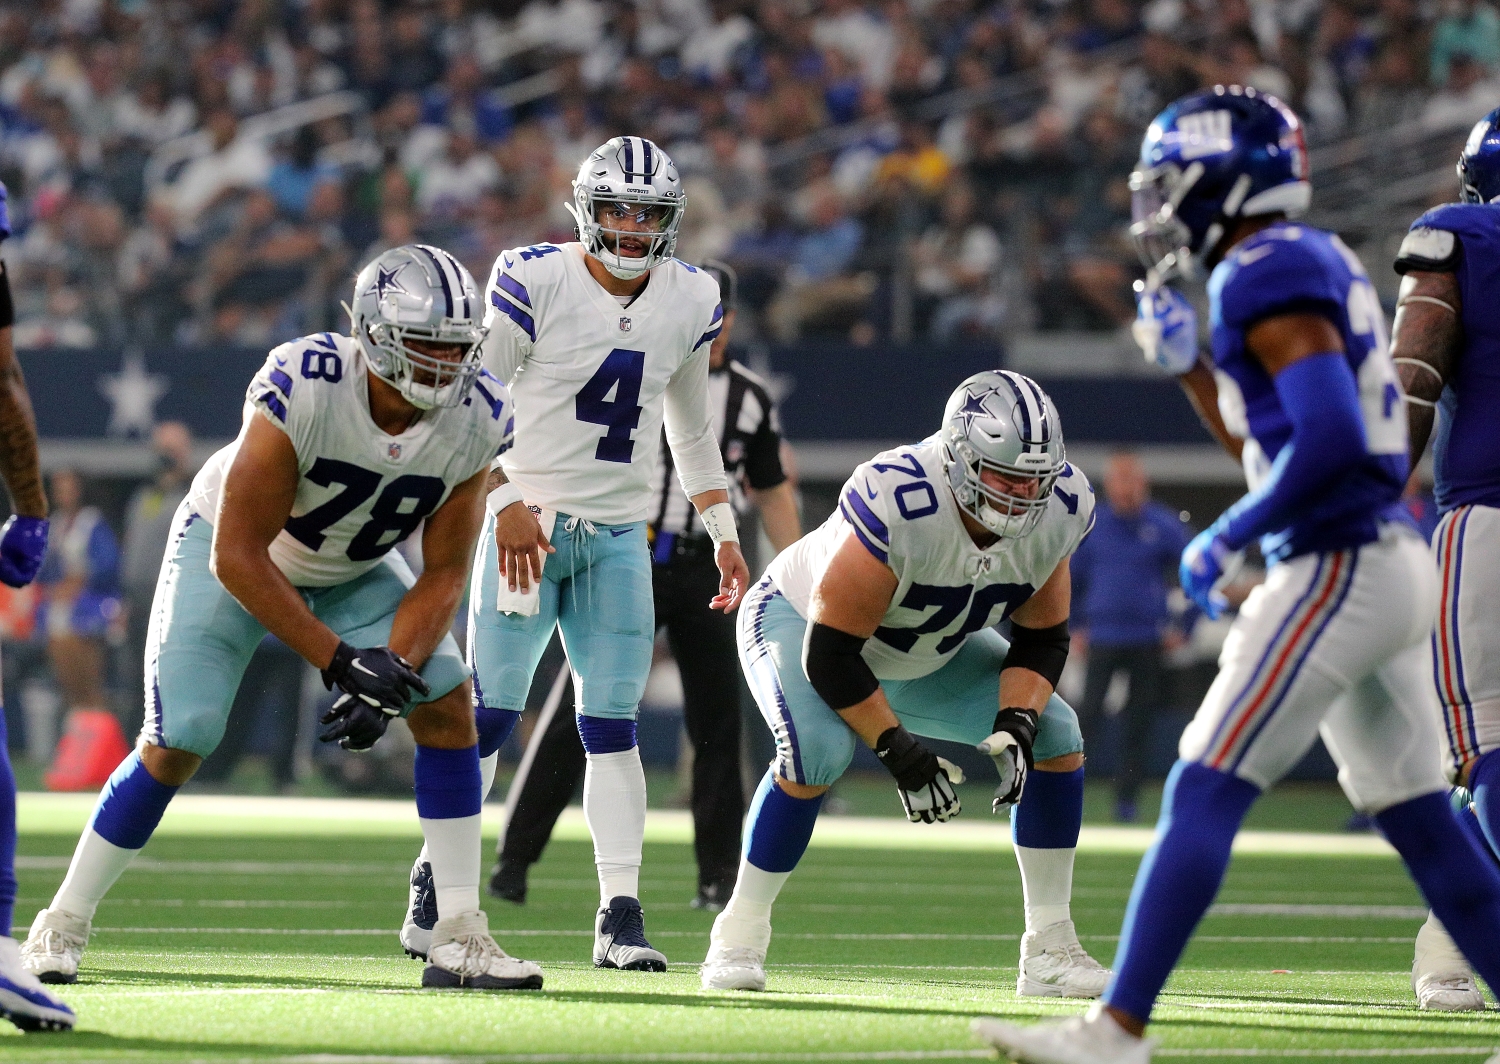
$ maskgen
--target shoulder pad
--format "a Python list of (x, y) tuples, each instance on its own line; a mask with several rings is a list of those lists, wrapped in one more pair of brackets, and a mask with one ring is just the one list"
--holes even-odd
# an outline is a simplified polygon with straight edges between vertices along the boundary
[(1394, 264), (1395, 271), (1403, 275), (1409, 271), (1456, 272), (1462, 253), (1462, 246), (1454, 232), (1444, 229), (1421, 226), (1410, 230), (1403, 240)]

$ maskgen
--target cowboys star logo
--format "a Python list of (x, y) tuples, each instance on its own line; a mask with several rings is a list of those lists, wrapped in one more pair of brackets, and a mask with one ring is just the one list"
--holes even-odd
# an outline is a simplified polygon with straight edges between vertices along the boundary
[(398, 276), (406, 266), (407, 262), (403, 262), (388, 270), (382, 267), (377, 267), (377, 277), (375, 283), (376, 291), (378, 300), (383, 300), (387, 292), (403, 294), (411, 294), (398, 280)]
[(981, 417), (990, 418), (995, 414), (984, 404), (988, 397), (996, 393), (997, 389), (990, 388), (977, 395), (969, 391), (965, 390), (965, 402), (955, 416), (963, 420), (963, 428), (966, 435), (970, 432), (974, 420)]

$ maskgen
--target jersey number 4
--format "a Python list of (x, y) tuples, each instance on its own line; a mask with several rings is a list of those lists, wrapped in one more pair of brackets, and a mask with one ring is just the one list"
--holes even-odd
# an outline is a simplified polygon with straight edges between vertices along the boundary
[(602, 461), (628, 464), (632, 458), (634, 442), (630, 436), (638, 425), (642, 408), (639, 403), (645, 360), (645, 352), (614, 348), (608, 354), (599, 368), (575, 396), (575, 415), (578, 421), (606, 426), (607, 430), (596, 446), (595, 458)]
[[(411, 534), (419, 523), (435, 509), (444, 492), (444, 483), (440, 478), (416, 475), (403, 475), (391, 481), (373, 504), (367, 521), (351, 539), (345, 555), (353, 561), (367, 561), (380, 557)], [(307, 480), (323, 488), (338, 484), (344, 489), (324, 503), (302, 515), (290, 518), (284, 526), (288, 533), (314, 551), (320, 550), (325, 540), (327, 529), (346, 517), (372, 496), (380, 486), (382, 475), (347, 462), (319, 457), (305, 475)]]

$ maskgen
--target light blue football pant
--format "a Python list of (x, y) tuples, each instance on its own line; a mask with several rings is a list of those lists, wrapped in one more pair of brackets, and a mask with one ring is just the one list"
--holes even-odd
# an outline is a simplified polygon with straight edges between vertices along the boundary
[(528, 618), (501, 612), (496, 605), (500, 578), (492, 521), (477, 549), (469, 608), (469, 659), (474, 671), (476, 699), (489, 708), (522, 711), (534, 672), (555, 628), (560, 629), (583, 715), (606, 718), (635, 719), (651, 665), (655, 625), (650, 558), (643, 521), (618, 526), (590, 523), (559, 513), (548, 536), (557, 553), (545, 556), (538, 612)]
[[(806, 623), (769, 578), (763, 578), (742, 603), (738, 627), (740, 659), (748, 684), (777, 741), (776, 773), (786, 780), (812, 786), (831, 786), (847, 768), (860, 740), (844, 720), (819, 697), (804, 674), (801, 661)], [(957, 652), (937, 671), (914, 680), (880, 682), (896, 716), (915, 735), (976, 745), (991, 734), (999, 705), (999, 674), (1010, 644), (992, 628), (970, 634)], [(1041, 714), (1033, 752), (1037, 762), (1084, 750), (1075, 710), (1054, 694)]]
[[(141, 736), (152, 744), (208, 757), (220, 742), (244, 671), (267, 631), (222, 585), (208, 568), (213, 527), (184, 503), (177, 511), (155, 593), (146, 646), (145, 677), (146, 714)], [(393, 550), (373, 569), (345, 583), (329, 587), (298, 589), (313, 614), (355, 648), (387, 645), (396, 609), (415, 579), (404, 559)], [(455, 639), (449, 633), (420, 670), (432, 693), (411, 700), (402, 716), (421, 703), (439, 699), (463, 683), (469, 674)]]

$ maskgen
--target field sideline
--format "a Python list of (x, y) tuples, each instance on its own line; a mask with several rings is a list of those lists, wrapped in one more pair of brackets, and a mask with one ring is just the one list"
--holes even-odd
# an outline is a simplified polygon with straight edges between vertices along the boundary
[[(766, 995), (704, 994), (695, 979), (712, 918), (688, 908), (694, 876), (684, 813), (652, 812), (642, 887), (650, 935), (674, 962), (667, 975), (597, 972), (587, 965), (596, 886), (581, 820), (572, 811), (533, 877), (531, 898), (523, 908), (486, 898), (497, 938), (513, 952), (542, 962), (548, 987), (541, 993), (481, 994), (419, 990), (419, 965), (401, 955), (395, 941), (418, 831), (410, 803), (188, 795), (175, 802), (155, 840), (101, 908), (79, 985), (65, 990), (80, 1016), (80, 1031), (56, 1037), (0, 1033), (0, 1058), (7, 1061), (292, 1060), (324, 1062), (807, 1061), (984, 1059), (966, 1031), (969, 1018), (983, 1012), (1025, 1017), (1067, 1014), (1083, 1006), (1014, 997), (1021, 889), (1005, 830), (985, 816), (926, 829), (876, 818), (823, 818), (811, 852), (779, 902)], [(1155, 1027), (1161, 1059), (1411, 1059), (1477, 1062), (1500, 1050), (1500, 1013), (1442, 1018), (1416, 1012), (1407, 975), (1422, 902), (1387, 846), (1375, 837), (1262, 831), (1245, 836), (1219, 901), (1168, 990)], [(1086, 827), (1076, 880), (1074, 913), (1084, 945), (1108, 963), (1146, 830)], [(93, 798), (26, 794), (21, 801), (19, 933), (54, 891)]]

